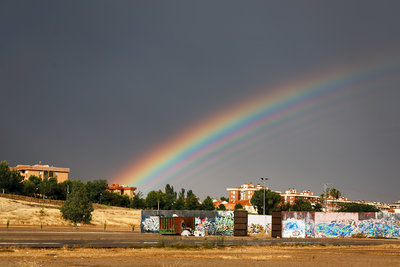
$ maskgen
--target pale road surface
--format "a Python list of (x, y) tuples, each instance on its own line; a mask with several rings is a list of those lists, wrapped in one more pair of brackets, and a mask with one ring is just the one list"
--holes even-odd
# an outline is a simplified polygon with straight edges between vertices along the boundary
[(263, 245), (286, 244), (323, 244), (346, 245), (370, 245), (393, 244), (400, 245), (400, 239), (351, 238), (293, 238), (289, 239), (277, 238), (268, 238), (260, 235), (244, 237), (226, 237), (218, 236), (196, 237), (192, 236), (186, 237), (145, 233), (126, 231), (107, 230), (99, 229), (63, 227), (46, 227), (42, 230), (38, 227), (10, 227), (8, 230), (4, 227), (0, 227), (0, 247), (24, 247), (47, 248), (72, 247), (94, 247), (99, 248), (122, 247), (134, 247), (168, 245), (179, 242), (187, 245), (196, 246), (200, 246), (206, 243), (229, 246), (242, 245)]

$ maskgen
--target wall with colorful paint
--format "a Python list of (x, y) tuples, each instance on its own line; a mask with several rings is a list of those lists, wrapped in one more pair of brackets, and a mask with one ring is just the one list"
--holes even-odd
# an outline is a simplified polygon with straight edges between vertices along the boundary
[(154, 211), (156, 210), (142, 210), (141, 217), (141, 232), (144, 233), (146, 232), (157, 233), (159, 232), (159, 217), (171, 217), (175, 216), (182, 217), (195, 217), (195, 234), (200, 236), (211, 235), (233, 235), (234, 225), (234, 211), (198, 211), (166, 210)]
[(382, 213), (344, 213), (336, 212), (332, 213), (316, 212), (282, 212), (282, 237), (286, 238), (299, 237), (326, 237), (330, 238), (341, 237), (352, 237), (356, 236), (361, 237), (375, 237), (398, 238), (400, 237), (400, 214)]
[(255, 215), (249, 214), (248, 217), (248, 233), (251, 234), (266, 234), (267, 236), (271, 236), (271, 230), (272, 216), (270, 215)]

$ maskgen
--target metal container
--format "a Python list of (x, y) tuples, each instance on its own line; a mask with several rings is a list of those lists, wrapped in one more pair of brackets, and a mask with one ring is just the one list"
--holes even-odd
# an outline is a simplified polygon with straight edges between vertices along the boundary
[(159, 230), (160, 234), (170, 234), (172, 235), (181, 234), (183, 230), (189, 229), (193, 231), (194, 229), (194, 217), (160, 217), (159, 222)]

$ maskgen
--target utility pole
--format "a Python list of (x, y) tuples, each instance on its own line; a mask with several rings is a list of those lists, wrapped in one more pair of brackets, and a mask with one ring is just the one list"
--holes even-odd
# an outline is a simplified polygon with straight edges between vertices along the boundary
[(325, 212), (329, 211), (328, 210), (327, 201), (328, 195), (328, 191), (329, 187), (328, 186), (334, 187), (333, 186), (333, 184), (331, 183), (325, 183), (324, 186), (324, 200)]
[(265, 184), (268, 179), (269, 181), (269, 178), (261, 178), (262, 181), (263, 179), (264, 185), (264, 197), (263, 201), (264, 199), (263, 204), (263, 215), (265, 215), (265, 201), (266, 195), (265, 197), (266, 191), (266, 186)]

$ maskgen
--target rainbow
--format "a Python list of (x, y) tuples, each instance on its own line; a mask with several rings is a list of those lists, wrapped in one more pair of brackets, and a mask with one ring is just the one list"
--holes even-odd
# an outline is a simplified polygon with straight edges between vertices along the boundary
[(389, 82), (399, 76), (399, 61), (382, 59), (368, 64), (349, 65), (333, 69), (332, 71), (315, 73), (308, 78), (298, 79), (270, 88), (266, 93), (255, 96), (230, 107), (198, 123), (187, 128), (188, 129), (160, 146), (154, 148), (120, 172), (110, 180), (114, 183), (127, 184), (138, 187), (142, 191), (156, 190), (168, 183), (175, 184), (188, 179), (212, 166), (218, 165), (234, 153), (245, 149), (248, 144), (258, 142), (260, 139), (278, 134), (291, 125), (325, 108), (357, 97), (361, 94), (377, 88), (376, 86), (383, 82)]

